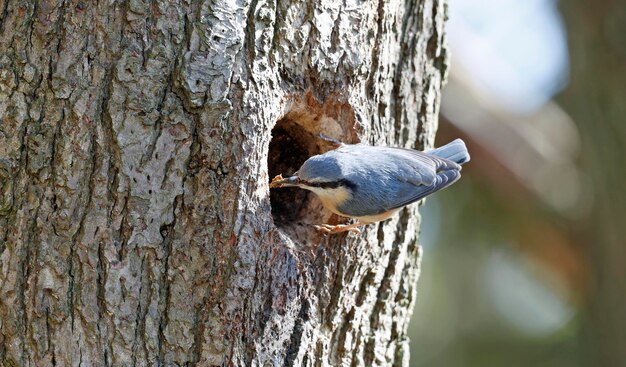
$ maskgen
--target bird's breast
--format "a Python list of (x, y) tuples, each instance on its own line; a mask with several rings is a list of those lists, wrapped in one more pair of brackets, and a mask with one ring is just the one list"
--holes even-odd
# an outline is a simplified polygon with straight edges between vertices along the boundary
[(335, 188), (329, 189), (328, 188), (324, 189), (313, 187), (307, 188), (316, 194), (324, 206), (326, 208), (332, 212), (339, 215), (344, 216), (350, 216), (338, 210), (338, 207), (351, 198), (351, 194), (349, 190), (342, 186), (340, 186)]
[(323, 189), (315, 187), (306, 187), (317, 195), (324, 206), (326, 208), (332, 212), (341, 216), (354, 218), (359, 220), (361, 223), (366, 224), (373, 223), (388, 219), (400, 210), (400, 208), (394, 209), (377, 214), (367, 215), (356, 215), (343, 212), (338, 208), (344, 206), (349, 200), (353, 199), (351, 191), (345, 187), (339, 186), (340, 187), (330, 189), (328, 188)]

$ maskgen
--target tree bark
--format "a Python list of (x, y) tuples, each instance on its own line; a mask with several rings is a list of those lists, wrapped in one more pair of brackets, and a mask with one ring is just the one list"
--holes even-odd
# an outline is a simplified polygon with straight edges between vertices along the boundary
[(408, 364), (407, 326), (416, 295), (421, 250), (416, 242), (419, 219), (414, 205), (382, 224), (370, 225), (362, 235), (321, 236), (309, 225), (332, 219), (315, 198), (299, 191), (268, 191), (269, 178), (276, 173), (291, 174), (308, 156), (327, 150), (317, 137), (320, 132), (344, 141), (423, 148), (432, 145), (436, 128), (440, 93), (447, 69), (443, 0), (407, 0), (403, 2), (249, 1), (22, 1), (0, 0), (0, 363), (5, 366), (105, 366), (156, 365), (363, 366)]

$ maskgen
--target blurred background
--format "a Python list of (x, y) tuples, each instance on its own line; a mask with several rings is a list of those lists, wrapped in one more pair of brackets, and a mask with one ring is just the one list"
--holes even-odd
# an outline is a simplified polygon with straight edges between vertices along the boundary
[(626, 366), (626, 162), (626, 2), (604, 0), (448, 0), (448, 36), (452, 69), (443, 96), (437, 146), (461, 136), (467, 143), (473, 160), (464, 168), (461, 182), (429, 198), (423, 207), (422, 242), (424, 253), (417, 302), (411, 325), (411, 365), (420, 367), (505, 366)]

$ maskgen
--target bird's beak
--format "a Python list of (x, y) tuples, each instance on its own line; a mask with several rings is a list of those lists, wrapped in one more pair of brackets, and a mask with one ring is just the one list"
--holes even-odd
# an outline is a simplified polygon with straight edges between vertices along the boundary
[(295, 187), (299, 186), (299, 178), (296, 176), (294, 176), (286, 178), (282, 178), (282, 175), (278, 175), (272, 180), (270, 184), (270, 188), (291, 187)]

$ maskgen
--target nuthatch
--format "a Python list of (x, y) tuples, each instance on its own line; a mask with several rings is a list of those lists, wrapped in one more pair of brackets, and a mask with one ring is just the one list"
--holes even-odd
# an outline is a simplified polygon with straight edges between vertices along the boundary
[(338, 148), (323, 154), (310, 157), (292, 177), (283, 178), (280, 174), (271, 181), (270, 188), (297, 187), (314, 192), (328, 210), (341, 216), (355, 218), (357, 222), (347, 225), (331, 225), (325, 224), (314, 227), (323, 232), (334, 233), (349, 231), (360, 232), (359, 226), (384, 220), (390, 217), (402, 208), (452, 184), (460, 178), (461, 164), (468, 162), (470, 157), (464, 142), (459, 138), (444, 146), (424, 152), (409, 149), (373, 146), (359, 144), (353, 145), (338, 143)]

